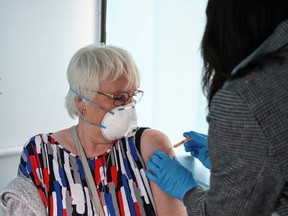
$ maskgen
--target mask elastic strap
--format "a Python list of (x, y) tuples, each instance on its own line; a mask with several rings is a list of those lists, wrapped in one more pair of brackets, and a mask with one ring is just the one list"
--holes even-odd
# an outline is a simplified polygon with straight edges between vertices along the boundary
[(94, 106), (103, 110), (110, 113), (110, 114), (114, 115), (114, 111), (113, 113), (112, 111), (100, 106), (101, 105), (99, 105), (87, 98), (77, 92), (72, 88), (70, 86), (70, 90), (75, 94), (84, 100), (85, 100)]
[(83, 116), (79, 116), (79, 118), (83, 121), (88, 124), (90, 124), (99, 128), (107, 129), (106, 128), (104, 125), (100, 124), (101, 125), (97, 124), (96, 124), (92, 122), (87, 119), (82, 117)]

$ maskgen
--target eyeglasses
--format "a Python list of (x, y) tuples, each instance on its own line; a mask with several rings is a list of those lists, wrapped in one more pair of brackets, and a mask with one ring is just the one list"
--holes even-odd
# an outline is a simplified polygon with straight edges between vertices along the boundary
[(137, 90), (136, 92), (131, 95), (126, 94), (128, 93), (123, 93), (119, 95), (113, 95), (111, 94), (98, 91), (96, 92), (98, 93), (105, 96), (110, 98), (113, 99), (113, 104), (116, 106), (123, 106), (128, 101), (131, 96), (136, 104), (137, 103), (142, 99), (144, 93), (145, 92), (141, 90)]

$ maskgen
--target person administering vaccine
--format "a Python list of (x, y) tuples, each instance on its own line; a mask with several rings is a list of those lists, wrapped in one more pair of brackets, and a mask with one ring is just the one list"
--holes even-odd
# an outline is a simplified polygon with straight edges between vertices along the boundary
[[(198, 184), (192, 172), (181, 165), (175, 157), (171, 157), (162, 151), (155, 151), (147, 163), (146, 176), (157, 184), (167, 193), (179, 199), (185, 204), (188, 215), (245, 216), (269, 216), (288, 215), (288, 70), (288, 0), (232, 0), (209, 0), (206, 10), (207, 20), (201, 47), (204, 62), (203, 87), (208, 99), (208, 113), (207, 120), (209, 125), (207, 139), (206, 145), (193, 144), (193, 138), (184, 144), (186, 149), (199, 158), (206, 167), (210, 168), (210, 182), (208, 190), (202, 189)], [(193, 136), (192, 132), (187, 132), (184, 136)]]

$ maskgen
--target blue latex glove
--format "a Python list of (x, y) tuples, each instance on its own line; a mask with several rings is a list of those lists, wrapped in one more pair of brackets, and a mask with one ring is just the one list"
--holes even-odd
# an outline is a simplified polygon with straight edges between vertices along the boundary
[(194, 157), (198, 158), (201, 162), (206, 168), (211, 169), (211, 165), (210, 158), (208, 153), (207, 136), (203, 134), (202, 134), (192, 131), (188, 132), (186, 132), (182, 135), (187, 138), (190, 137), (191, 139), (184, 144), (186, 153), (187, 152), (191, 152), (189, 153)]
[(145, 170), (146, 175), (149, 179), (157, 184), (161, 189), (167, 193), (183, 202), (184, 195), (191, 189), (198, 185), (194, 179), (193, 174), (179, 163), (175, 156), (172, 160), (167, 154), (161, 151), (156, 150), (151, 157), (151, 159), (147, 162), (147, 166), (150, 170)]

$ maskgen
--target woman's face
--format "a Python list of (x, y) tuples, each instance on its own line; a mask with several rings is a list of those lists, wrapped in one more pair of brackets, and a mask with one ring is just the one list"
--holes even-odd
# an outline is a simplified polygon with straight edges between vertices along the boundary
[[(99, 92), (104, 93), (104, 94), (99, 94), (101, 93), (96, 93), (96, 95), (92, 101), (103, 108), (110, 110), (114, 109), (118, 105), (114, 105), (114, 99), (106, 95), (103, 95), (106, 93), (107, 94), (115, 96), (118, 96), (124, 93), (129, 94), (127, 95), (132, 95), (138, 89), (135, 87), (126, 87), (128, 86), (128, 82), (124, 76), (121, 76), (118, 80), (114, 81), (111, 81), (111, 80), (103, 82), (100, 86)], [(101, 124), (102, 120), (104, 116), (107, 112), (106, 110), (96, 107), (89, 103), (87, 103), (86, 108), (85, 118), (92, 122), (96, 124)], [(130, 97), (123, 105), (127, 104), (132, 102), (133, 99)]]

